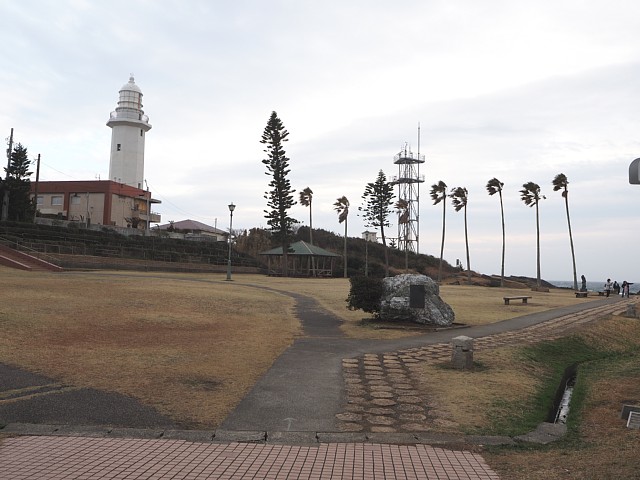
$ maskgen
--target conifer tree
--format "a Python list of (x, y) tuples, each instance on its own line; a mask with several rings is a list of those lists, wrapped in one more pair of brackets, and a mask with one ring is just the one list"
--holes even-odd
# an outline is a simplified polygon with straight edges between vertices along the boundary
[(380, 170), (375, 182), (368, 183), (362, 197), (365, 204), (358, 209), (363, 213), (363, 218), (365, 221), (365, 226), (379, 227), (384, 248), (385, 258), (385, 276), (389, 276), (389, 257), (384, 228), (390, 226), (388, 219), (391, 212), (391, 207), (394, 198), (393, 187), (387, 180), (384, 172)]
[(29, 169), (32, 162), (28, 159), (27, 148), (19, 143), (15, 145), (11, 154), (9, 167), (4, 169), (6, 173), (4, 187), (9, 189), (9, 202), (8, 219), (15, 221), (32, 221), (35, 210), (35, 202), (30, 199), (30, 191), (31, 185), (29, 177), (33, 174)]
[(267, 168), (266, 174), (272, 176), (269, 183), (270, 191), (265, 192), (264, 197), (267, 201), (268, 210), (264, 210), (265, 217), (274, 237), (282, 247), (283, 251), (282, 264), (282, 274), (288, 277), (288, 251), (294, 223), (300, 223), (295, 219), (289, 216), (289, 209), (296, 204), (293, 195), (294, 191), (287, 176), (290, 172), (289, 167), (289, 160), (283, 147), (283, 143), (287, 141), (289, 133), (285, 128), (277, 113), (273, 111), (262, 135), (261, 143), (267, 146), (264, 150), (268, 158), (261, 161)]

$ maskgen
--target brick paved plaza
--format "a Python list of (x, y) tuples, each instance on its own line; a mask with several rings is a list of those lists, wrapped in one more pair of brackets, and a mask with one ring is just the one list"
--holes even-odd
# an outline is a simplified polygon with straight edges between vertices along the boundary
[(464, 451), (454, 451), (422, 445), (340, 444), (321, 444), (317, 446), (297, 446), (236, 443), (223, 444), (190, 442), (182, 440), (130, 439), (48, 436), (25, 436), (4, 439), (0, 445), (0, 478), (9, 480), (66, 479), (182, 479), (186, 480), (215, 479), (430, 479), (488, 480), (499, 478), (486, 464), (480, 455)]

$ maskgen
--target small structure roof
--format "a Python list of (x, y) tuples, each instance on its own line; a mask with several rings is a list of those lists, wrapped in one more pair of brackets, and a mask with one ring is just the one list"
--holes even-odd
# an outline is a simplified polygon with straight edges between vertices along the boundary
[(194, 220), (186, 219), (188, 220), (184, 220), (162, 225), (159, 226), (160, 230), (167, 230), (172, 224), (174, 229), (184, 230), (188, 230), (196, 232), (207, 232), (216, 234), (221, 235), (226, 235), (227, 232)]
[[(290, 245), (287, 255), (300, 256), (337, 257), (341, 257), (339, 255), (314, 245), (311, 245), (303, 241), (299, 241)], [(261, 252), (260, 255), (275, 256), (282, 256), (283, 250), (281, 246), (264, 252)]]

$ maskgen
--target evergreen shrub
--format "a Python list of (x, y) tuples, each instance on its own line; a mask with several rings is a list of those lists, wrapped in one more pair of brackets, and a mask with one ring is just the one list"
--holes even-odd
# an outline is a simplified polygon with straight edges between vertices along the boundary
[(350, 291), (346, 301), (350, 310), (356, 310), (360, 309), (368, 313), (378, 314), (380, 310), (380, 303), (383, 293), (383, 279), (374, 277), (355, 276), (350, 278)]

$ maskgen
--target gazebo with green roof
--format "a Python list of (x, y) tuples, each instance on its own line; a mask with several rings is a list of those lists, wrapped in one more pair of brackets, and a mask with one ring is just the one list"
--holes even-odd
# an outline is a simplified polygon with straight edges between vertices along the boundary
[[(315, 276), (329, 277), (333, 275), (333, 271), (335, 264), (335, 260), (342, 256), (337, 254), (307, 243), (303, 241), (299, 241), (290, 245), (287, 253), (288, 265), (287, 270), (291, 276)], [(259, 254), (265, 256), (267, 260), (269, 275), (282, 275), (282, 267), (283, 247), (277, 247)]]

